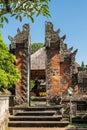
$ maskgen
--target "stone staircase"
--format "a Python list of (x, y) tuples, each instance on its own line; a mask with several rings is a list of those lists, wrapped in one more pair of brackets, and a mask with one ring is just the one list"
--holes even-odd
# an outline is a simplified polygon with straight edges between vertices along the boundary
[[(69, 122), (67, 121), (63, 121), (62, 118), (61, 114), (58, 114), (58, 110), (60, 109), (60, 106), (51, 106), (47, 107), (43, 106), (45, 107), (29, 107), (25, 108), (21, 107), (14, 107), (15, 112), (16, 111), (15, 115), (11, 115), (9, 118), (8, 126), (11, 127), (63, 127), (67, 125), (68, 125)], [(57, 110), (57, 114), (56, 112)]]
[(63, 119), (61, 114), (60, 110), (62, 107), (61, 105), (57, 105), (49, 106), (46, 105), (46, 101), (45, 97), (37, 97), (33, 99), (32, 102), (36, 105), (34, 106), (29, 106), (31, 107), (23, 106), (16, 106), (12, 108), (13, 110), (13, 116), (12, 114), (9, 118), (8, 126), (11, 127), (62, 127), (67, 126), (69, 122)]

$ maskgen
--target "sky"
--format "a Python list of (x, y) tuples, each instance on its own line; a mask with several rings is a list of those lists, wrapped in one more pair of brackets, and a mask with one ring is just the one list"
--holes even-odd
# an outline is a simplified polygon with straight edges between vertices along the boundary
[(36, 43), (40, 42), (45, 43), (45, 21), (49, 21), (53, 23), (55, 32), (59, 27), (61, 31), (59, 35), (62, 36), (65, 34), (66, 34), (66, 38), (64, 42), (67, 43), (68, 48), (72, 47), (73, 45), (73, 52), (75, 49), (79, 49), (78, 50), (76, 57), (76, 63), (77, 61), (80, 65), (81, 64), (83, 60), (86, 65), (87, 63), (87, 0), (51, 0), (51, 1), (49, 4), (49, 8), (51, 16), (51, 18), (45, 18), (44, 16), (40, 15), (40, 16), (35, 18), (35, 22), (33, 23), (28, 19), (25, 18), (24, 17), (22, 22), (20, 22), (11, 17), (8, 16), (9, 22), (7, 25), (6, 23), (3, 29), (2, 28), (2, 33), (4, 41), (6, 42), (9, 46), (10, 42), (8, 39), (8, 35), (12, 36), (13, 37), (17, 34), (17, 30), (19, 27), (21, 31), (22, 30), (22, 26), (26, 23), (29, 23), (30, 25), (31, 43)]

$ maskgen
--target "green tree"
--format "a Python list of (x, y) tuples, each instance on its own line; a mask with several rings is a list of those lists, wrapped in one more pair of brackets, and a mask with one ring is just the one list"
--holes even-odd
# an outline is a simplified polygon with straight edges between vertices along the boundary
[(87, 65), (85, 65), (85, 66), (87, 70)]
[(82, 61), (81, 66), (83, 69), (85, 67), (84, 62), (85, 61)]
[(35, 43), (31, 44), (31, 54), (32, 54), (38, 50), (39, 49), (43, 47), (43, 43)]
[(0, 0), (0, 26), (3, 26), (3, 22), (7, 22), (8, 24), (9, 19), (8, 21), (7, 14), (10, 14), (10, 16), (14, 17), (18, 20), (22, 21), (22, 18), (25, 17), (30, 18), (33, 23), (34, 21), (33, 15), (34, 16), (36, 15), (37, 16), (41, 14), (44, 16), (48, 17), (50, 16), (48, 4), (50, 0)]
[(14, 64), (15, 60), (16, 62), (16, 57), (12, 54), (10, 53), (7, 46), (4, 42), (2, 38), (1, 33), (0, 34), (0, 89), (4, 89), (2, 88), (6, 89), (10, 88), (14, 85), (20, 80), (21, 76), (19, 72), (18, 71), (18, 70)]

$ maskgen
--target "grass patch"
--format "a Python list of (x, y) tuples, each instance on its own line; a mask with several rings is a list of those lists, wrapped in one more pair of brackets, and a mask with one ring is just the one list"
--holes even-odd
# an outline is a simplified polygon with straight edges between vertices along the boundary
[(70, 125), (69, 123), (68, 128), (76, 127), (74, 128), (87, 128), (87, 124), (83, 124), (73, 123), (71, 124)]
[(6, 122), (5, 126), (5, 130), (10, 130), (9, 126), (8, 128), (8, 123)]
[(35, 98), (35, 96), (31, 96), (31, 100), (34, 100)]

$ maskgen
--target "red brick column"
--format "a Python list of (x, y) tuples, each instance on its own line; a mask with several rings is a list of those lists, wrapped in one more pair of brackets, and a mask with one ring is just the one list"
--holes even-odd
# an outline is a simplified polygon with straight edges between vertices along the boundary
[(50, 95), (50, 99), (51, 98), (57, 95), (57, 94), (60, 90), (60, 56), (58, 52), (59, 51), (54, 48), (51, 49), (51, 47), (48, 51), (47, 49), (47, 54), (46, 67), (47, 71), (46, 69), (47, 81), (47, 92), (49, 93), (46, 93)]
[(49, 22), (47, 22), (46, 25), (46, 34), (45, 38), (46, 52), (46, 79), (47, 85), (46, 83), (47, 87), (47, 98), (49, 101), (47, 102), (49, 102), (55, 97), (59, 94), (63, 94), (67, 93), (67, 90), (68, 88), (73, 86), (72, 81), (72, 75), (75, 74), (75, 57), (77, 50), (75, 50), (72, 54), (71, 50), (72, 52), (72, 47), (68, 49), (67, 50), (67, 46), (64, 42), (64, 40), (66, 36), (65, 34), (63, 37), (60, 37), (58, 33), (59, 33), (59, 30), (55, 31), (53, 29), (53, 24)]
[(20, 82), (16, 84), (15, 91), (15, 98), (16, 104), (18, 104), (27, 103), (28, 101), (28, 93), (29, 89), (28, 86), (29, 88), (28, 83), (29, 79), (28, 78), (28, 72), (29, 72), (28, 70), (29, 66), (28, 68), (29, 59), (28, 55), (29, 51), (28, 53), (29, 35), (30, 35), (29, 33), (30, 29), (29, 31), (29, 26), (30, 25), (27, 24), (23, 25), (23, 28), (21, 32), (20, 29), (17, 29), (17, 35), (13, 38), (9, 36), (9, 38), (11, 41), (11, 52), (15, 54), (16, 58), (16, 66), (20, 72), (21, 74), (21, 78)]

